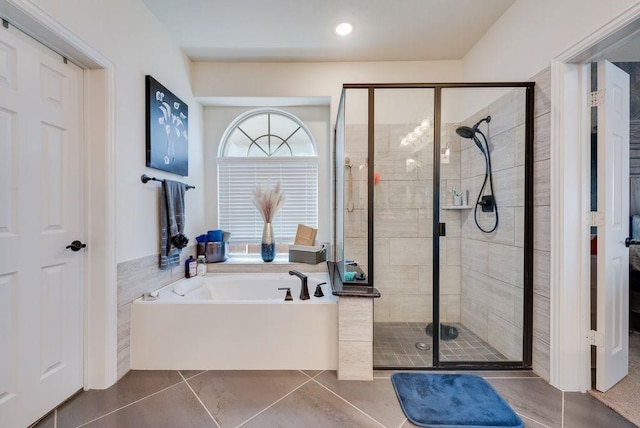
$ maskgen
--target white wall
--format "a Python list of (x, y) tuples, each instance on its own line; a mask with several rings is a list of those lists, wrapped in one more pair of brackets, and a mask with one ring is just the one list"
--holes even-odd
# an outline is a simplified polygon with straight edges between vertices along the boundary
[[(38, 6), (109, 59), (115, 66), (115, 120), (117, 173), (116, 182), (116, 203), (117, 217), (116, 256), (118, 262), (130, 260), (159, 253), (158, 183), (141, 184), (140, 175), (144, 173), (158, 177), (182, 180), (197, 187), (186, 194), (186, 235), (193, 238), (204, 228), (204, 187), (202, 149), (202, 109), (192, 95), (190, 85), (190, 61), (186, 59), (143, 3), (138, 0), (88, 0), (77, 2), (54, 0), (33, 0)], [(189, 105), (189, 178), (184, 178), (145, 167), (145, 74), (150, 74)]]
[(476, 44), (463, 59), (463, 72), (465, 81), (493, 81), (500, 80), (509, 81), (526, 80), (550, 65), (551, 60), (634, 5), (638, 4), (638, 0), (517, 0)]
[(298, 63), (228, 63), (196, 62), (192, 63), (192, 84), (194, 95), (203, 97), (331, 97), (331, 108), (330, 115), (332, 123), (334, 123), (343, 83), (396, 83), (419, 82), (453, 82), (462, 80), (461, 61), (416, 61), (414, 62), (382, 62)]

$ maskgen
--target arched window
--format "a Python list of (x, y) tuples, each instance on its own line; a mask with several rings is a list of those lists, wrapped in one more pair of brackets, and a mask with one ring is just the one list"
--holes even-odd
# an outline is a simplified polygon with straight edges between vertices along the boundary
[(284, 192), (285, 202), (273, 221), (274, 235), (280, 253), (286, 252), (286, 244), (293, 244), (298, 224), (302, 223), (317, 228), (318, 220), (318, 158), (316, 144), (309, 130), (297, 117), (285, 111), (274, 109), (260, 109), (247, 112), (236, 118), (225, 131), (218, 152), (218, 220), (220, 229), (231, 232), (231, 253), (259, 253), (264, 222), (253, 203), (253, 191), (258, 186), (265, 188), (280, 184)]

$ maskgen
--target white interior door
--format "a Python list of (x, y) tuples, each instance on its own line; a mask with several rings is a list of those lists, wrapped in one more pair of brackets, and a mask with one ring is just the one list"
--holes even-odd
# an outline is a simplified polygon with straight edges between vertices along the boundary
[(26, 427), (83, 386), (83, 251), (75, 252), (65, 248), (72, 242), (83, 238), (82, 161), (83, 157), (79, 126), (81, 122), (82, 71), (16, 30), (0, 27), (0, 425), (4, 427)]
[(629, 254), (625, 242), (629, 232), (629, 75), (607, 61), (598, 62), (598, 90), (604, 90), (604, 102), (598, 103), (598, 210), (604, 213), (604, 226), (598, 227), (597, 302), (597, 330), (603, 339), (597, 347), (596, 360), (596, 388), (600, 391), (606, 391), (628, 374), (629, 278)]

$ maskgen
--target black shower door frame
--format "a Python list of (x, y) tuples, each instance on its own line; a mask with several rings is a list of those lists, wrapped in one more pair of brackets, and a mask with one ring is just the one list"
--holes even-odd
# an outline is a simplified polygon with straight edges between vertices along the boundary
[[(375, 155), (375, 89), (434, 89), (434, 131), (433, 200), (433, 237), (443, 237), (440, 219), (441, 200), (440, 195), (440, 162), (435, 161), (439, 156), (441, 148), (441, 120), (442, 90), (457, 88), (489, 89), (496, 88), (525, 88), (525, 126), (524, 217), (524, 265), (523, 340), (522, 361), (440, 361), (440, 239), (433, 239), (432, 255), (433, 259), (433, 344), (432, 348), (433, 356), (433, 369), (530, 369), (532, 364), (533, 320), (533, 227), (534, 140), (534, 82), (479, 82), (475, 83), (381, 83), (375, 84), (357, 83), (343, 84), (343, 92), (348, 89), (362, 89), (368, 91), (368, 167), (367, 205), (368, 281), (370, 286), (375, 288), (374, 253), (374, 175)], [(384, 369), (421, 370), (429, 369), (424, 367), (384, 367)]]

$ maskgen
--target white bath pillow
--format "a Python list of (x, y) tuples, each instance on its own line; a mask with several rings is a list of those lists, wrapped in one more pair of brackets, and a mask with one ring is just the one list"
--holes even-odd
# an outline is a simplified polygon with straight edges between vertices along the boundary
[(204, 282), (203, 277), (199, 276), (181, 280), (175, 284), (173, 288), (173, 292), (181, 296), (184, 296), (189, 293), (203, 286)]

